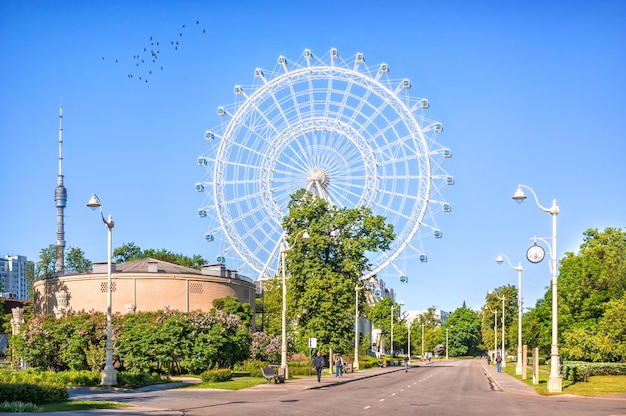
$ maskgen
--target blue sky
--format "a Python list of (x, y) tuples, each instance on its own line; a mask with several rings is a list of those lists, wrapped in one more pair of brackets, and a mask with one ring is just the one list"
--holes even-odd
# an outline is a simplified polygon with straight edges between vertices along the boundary
[[(346, 57), (362, 51), (370, 64), (387, 62), (397, 78), (410, 77), (414, 94), (430, 99), (429, 117), (443, 122), (445, 129), (438, 139), (454, 152), (446, 167), (457, 183), (443, 190), (454, 211), (436, 218), (445, 238), (423, 241), (430, 261), (407, 268), (408, 284), (387, 280), (407, 309), (438, 308), (453, 311), (465, 301), (470, 308), (480, 308), (489, 289), (517, 282), (517, 273), (506, 265), (497, 266), (495, 259), (500, 251), (524, 266), (523, 295), (525, 306), (533, 306), (551, 281), (547, 261), (534, 266), (523, 259), (533, 236), (550, 237), (552, 219), (530, 199), (520, 206), (510, 200), (519, 183), (533, 187), (542, 205), (549, 207), (555, 198), (562, 211), (558, 217), (558, 258), (566, 251), (577, 252), (586, 228), (626, 227), (626, 197), (623, 190), (626, 119), (623, 112), (626, 95), (626, 2), (520, 2), (322, 1), (313, 3), (232, 1), (134, 2), (61, 2), (5, 1), (0, 3), (0, 81), (1, 205), (0, 254), (21, 254), (33, 259), (57, 237), (54, 191), (57, 181), (58, 109), (63, 104), (64, 183), (68, 191), (65, 229), (67, 245), (81, 248), (92, 262), (106, 260), (106, 230), (99, 217), (85, 206), (93, 191), (101, 198), (105, 213), (114, 215), (113, 246), (133, 242), (142, 248), (162, 248), (187, 255), (199, 254), (212, 262), (216, 249), (202, 240), (207, 227), (195, 214), (202, 201), (193, 186), (203, 175), (195, 160), (208, 149), (203, 132), (217, 124), (216, 106), (234, 102), (232, 89), (235, 84), (251, 84), (254, 67), (273, 68), (278, 56), (298, 57), (306, 47), (321, 56), (334, 46)], [(139, 81), (134, 55), (142, 53), (151, 36), (166, 44), (179, 39), (179, 49), (165, 48), (147, 83)]]

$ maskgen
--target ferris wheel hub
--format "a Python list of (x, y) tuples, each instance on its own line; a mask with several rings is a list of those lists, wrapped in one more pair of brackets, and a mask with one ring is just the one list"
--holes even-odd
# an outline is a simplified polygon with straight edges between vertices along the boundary
[(321, 189), (326, 189), (330, 181), (329, 175), (321, 168), (316, 167), (311, 169), (307, 174), (307, 181), (310, 186), (319, 187), (323, 188)]

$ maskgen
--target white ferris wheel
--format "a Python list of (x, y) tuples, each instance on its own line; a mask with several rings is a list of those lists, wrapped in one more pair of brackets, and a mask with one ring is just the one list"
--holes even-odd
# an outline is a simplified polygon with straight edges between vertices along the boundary
[(451, 212), (451, 206), (441, 195), (441, 188), (454, 184), (454, 179), (443, 170), (440, 163), (451, 156), (451, 150), (436, 143), (436, 136), (443, 131), (442, 124), (424, 116), (429, 105), (428, 99), (411, 97), (411, 80), (390, 78), (390, 66), (385, 63), (367, 66), (362, 52), (344, 60), (334, 48), (319, 58), (307, 48), (296, 62), (280, 55), (273, 70), (255, 68), (253, 85), (234, 85), (235, 103), (217, 107), (220, 125), (204, 133), (210, 149), (197, 160), (206, 171), (195, 189), (206, 197), (197, 214), (210, 223), (204, 237), (207, 242), (218, 245), (218, 262), (228, 261), (242, 274), (263, 279), (275, 275), (278, 267), (278, 251), (283, 235), (282, 223), (291, 194), (304, 187), (338, 207), (368, 206), (374, 215), (383, 215), (394, 227), (396, 238), (387, 252), (367, 253), (373, 268), (362, 280), (371, 280), (372, 276), (397, 276), (402, 283), (407, 283), (406, 268), (428, 260), (422, 242), (428, 238), (440, 238), (442, 233), (435, 223), (434, 215), (439, 212)]

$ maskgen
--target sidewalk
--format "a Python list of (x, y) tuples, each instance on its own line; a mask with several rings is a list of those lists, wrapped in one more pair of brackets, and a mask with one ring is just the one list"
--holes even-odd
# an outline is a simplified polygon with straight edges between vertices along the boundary
[[(396, 372), (405, 370), (403, 366), (390, 366), (382, 368), (373, 368), (362, 370), (358, 370), (352, 373), (344, 373), (342, 377), (337, 378), (334, 373), (330, 374), (328, 369), (325, 369), (319, 383), (315, 375), (295, 379), (291, 379), (284, 383), (278, 383), (262, 384), (249, 388), (251, 389), (278, 390), (282, 391), (287, 390), (298, 390), (317, 389), (364, 379), (378, 376), (378, 375)], [(417, 366), (418, 362), (414, 362), (413, 366)], [(426, 363), (418, 363), (422, 366), (426, 365)]]
[(486, 376), (494, 383), (494, 387), (501, 391), (519, 394), (538, 395), (534, 388), (526, 384), (520, 380), (504, 372), (497, 373), (496, 366), (487, 364), (484, 360), (481, 360), (481, 365)]

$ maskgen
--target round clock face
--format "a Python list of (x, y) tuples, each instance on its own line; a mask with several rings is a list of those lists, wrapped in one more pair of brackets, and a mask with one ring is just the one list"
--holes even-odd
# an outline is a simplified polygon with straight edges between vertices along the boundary
[(533, 263), (537, 263), (541, 262), (544, 258), (545, 256), (545, 252), (543, 248), (539, 245), (535, 244), (529, 248), (526, 253), (526, 256), (529, 262)]

